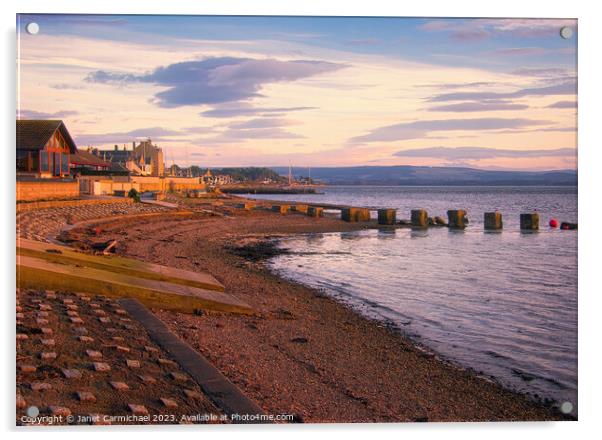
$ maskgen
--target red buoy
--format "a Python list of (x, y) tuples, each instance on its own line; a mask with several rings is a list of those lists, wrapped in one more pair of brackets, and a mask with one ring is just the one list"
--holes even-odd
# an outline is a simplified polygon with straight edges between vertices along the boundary
[(554, 218), (551, 218), (549, 222), (549, 227), (553, 228), (557, 228), (558, 226), (558, 220)]

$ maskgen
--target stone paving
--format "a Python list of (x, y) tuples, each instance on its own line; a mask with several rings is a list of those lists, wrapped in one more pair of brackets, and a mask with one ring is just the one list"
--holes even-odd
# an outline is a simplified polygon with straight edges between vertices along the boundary
[[(170, 424), (203, 422), (206, 415), (213, 414), (213, 422), (221, 413), (206, 397), (196, 382), (158, 346), (151, 340), (142, 326), (110, 298), (60, 292), (25, 290), (17, 290), (17, 308), (21, 315), (17, 317), (17, 397), (16, 422), (20, 425), (32, 424), (25, 417), (34, 406), (39, 412), (39, 417), (54, 416), (52, 424)], [(111, 323), (105, 324), (98, 320), (98, 311), (111, 318)]]
[(148, 204), (116, 202), (110, 203), (92, 203), (83, 200), (80, 204), (27, 210), (18, 213), (16, 219), (17, 237), (39, 241), (48, 242), (48, 237), (53, 237), (58, 235), (62, 229), (69, 225), (82, 221), (108, 217), (124, 215), (154, 213), (171, 211), (167, 208)]

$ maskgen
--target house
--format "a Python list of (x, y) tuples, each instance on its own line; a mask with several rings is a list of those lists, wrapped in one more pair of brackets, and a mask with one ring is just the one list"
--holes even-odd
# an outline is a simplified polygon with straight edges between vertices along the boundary
[(70, 160), (70, 167), (73, 174), (79, 173), (83, 172), (87, 174), (100, 171), (105, 172), (110, 171), (111, 167), (110, 163), (101, 159), (88, 151), (82, 150), (77, 150), (76, 153), (71, 155)]
[(16, 167), (17, 175), (46, 178), (58, 178), (70, 175), (70, 156), (77, 153), (77, 147), (62, 120), (16, 120)]

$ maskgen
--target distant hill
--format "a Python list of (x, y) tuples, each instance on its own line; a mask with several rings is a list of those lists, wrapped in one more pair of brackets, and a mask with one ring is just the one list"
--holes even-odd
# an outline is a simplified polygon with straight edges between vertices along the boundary
[[(449, 185), (464, 186), (475, 185), (494, 186), (517, 185), (523, 186), (534, 185), (557, 186), (577, 186), (577, 172), (573, 170), (546, 171), (538, 172), (516, 171), (494, 171), (460, 167), (391, 166), (357, 166), (355, 167), (323, 167), (311, 168), (311, 178), (326, 184), (339, 185), (395, 185), (426, 186)], [(308, 169), (304, 167), (293, 167), (293, 176), (297, 177), (308, 177)], [(283, 176), (288, 175), (288, 167), (271, 167), (274, 171)]]

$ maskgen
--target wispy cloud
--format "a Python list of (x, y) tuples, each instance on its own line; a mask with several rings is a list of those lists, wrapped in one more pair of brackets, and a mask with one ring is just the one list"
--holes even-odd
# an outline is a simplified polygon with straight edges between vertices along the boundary
[(364, 135), (353, 138), (349, 141), (352, 143), (375, 142), (385, 142), (421, 138), (427, 136), (429, 132), (450, 131), (477, 131), (511, 129), (517, 129), (534, 126), (550, 124), (550, 121), (519, 118), (477, 118), (473, 119), (451, 119), (423, 120), (396, 124), (377, 128)]
[(267, 84), (281, 82), (288, 82), (320, 74), (335, 71), (346, 66), (342, 64), (310, 60), (283, 61), (272, 59), (259, 59), (228, 57), (215, 57), (197, 61), (185, 61), (158, 68), (150, 73), (141, 75), (100, 71), (93, 72), (87, 76), (86, 81), (100, 83), (131, 83), (135, 82), (150, 83), (168, 88), (155, 94), (156, 104), (161, 107), (176, 107), (188, 105), (211, 104), (242, 101), (259, 96), (262, 88)]
[(480, 101), (473, 101), (442, 105), (428, 108), (428, 111), (453, 112), (476, 112), (491, 111), (514, 110), (523, 110), (529, 108), (529, 106), (525, 104), (513, 103), (512, 101), (502, 100), (484, 100)]
[(17, 119), (61, 119), (76, 115), (79, 113), (76, 111), (70, 111), (44, 112), (24, 109), (22, 110), (17, 110)]
[(393, 155), (399, 157), (430, 158), (450, 160), (475, 160), (505, 158), (530, 158), (575, 156), (576, 152), (576, 148), (539, 149), (535, 150), (527, 149), (520, 150), (510, 149), (504, 149), (481, 147), (433, 147), (403, 150), (395, 152)]
[(573, 109), (577, 108), (577, 102), (575, 101), (558, 101), (547, 106), (547, 108), (568, 109)]
[(84, 145), (107, 144), (115, 143), (114, 144), (128, 143), (138, 139), (150, 137), (155, 141), (159, 141), (164, 140), (166, 136), (181, 136), (186, 134), (176, 130), (167, 129), (160, 127), (149, 127), (136, 129), (126, 132), (99, 133), (81, 134), (75, 133), (75, 139), (77, 143)]
[(573, 81), (568, 81), (544, 87), (526, 88), (511, 92), (488, 92), (484, 91), (474, 92), (460, 92), (444, 93), (436, 95), (428, 99), (428, 101), (435, 102), (452, 101), (471, 100), (494, 99), (517, 98), (529, 96), (571, 95), (576, 94), (576, 83)]
[(245, 129), (268, 128), (281, 127), (295, 125), (297, 125), (301, 122), (293, 120), (281, 118), (258, 118), (247, 121), (229, 124), (230, 129)]

